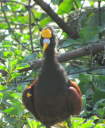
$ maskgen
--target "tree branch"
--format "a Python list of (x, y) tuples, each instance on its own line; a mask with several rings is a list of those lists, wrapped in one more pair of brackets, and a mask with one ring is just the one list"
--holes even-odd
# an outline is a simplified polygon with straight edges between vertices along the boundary
[(60, 18), (53, 10), (49, 5), (42, 0), (34, 0), (47, 14), (56, 22), (58, 26), (72, 38), (75, 39), (79, 37), (78, 33), (77, 32), (73, 32), (70, 28), (68, 24), (63, 21), (64, 20)]
[[(59, 62), (63, 63), (61, 62), (65, 62), (72, 59), (79, 57), (88, 55), (95, 54), (99, 52), (104, 50), (105, 44), (105, 40), (101, 40), (101, 41), (95, 43), (91, 45), (86, 46), (82, 48), (79, 48), (75, 50), (65, 53), (62, 54), (58, 56), (57, 57), (59, 61)], [(19, 72), (27, 71), (33, 69), (40, 68), (41, 64), (42, 66), (43, 60), (44, 59), (37, 59), (39, 60), (35, 60), (31, 65), (30, 63), (31, 66), (27, 68), (19, 70), (21, 71)]]
[[(58, 56), (55, 56), (58, 58), (59, 62), (61, 62), (62, 63), (75, 58), (83, 56), (91, 55), (92, 54), (90, 53), (95, 54), (104, 50), (105, 44), (105, 40), (101, 40), (101, 41), (95, 43), (91, 45), (86, 46), (82, 48), (79, 48), (75, 50), (68, 52), (62, 54)], [(40, 68), (43, 63), (43, 59), (38, 59), (36, 60), (30, 64), (30, 66), (26, 68), (20, 69), (19, 72), (24, 72), (34, 69)], [(0, 69), (0, 73), (3, 73), (2, 69), (1, 71)]]

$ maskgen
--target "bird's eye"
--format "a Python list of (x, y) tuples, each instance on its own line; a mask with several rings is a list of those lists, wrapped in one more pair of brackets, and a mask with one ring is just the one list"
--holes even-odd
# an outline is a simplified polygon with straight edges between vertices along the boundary
[(47, 29), (43, 29), (41, 32), (41, 37), (46, 38), (51, 38), (52, 37), (52, 33), (50, 29), (48, 27)]
[(43, 40), (43, 44), (48, 43), (46, 44), (50, 44), (50, 39), (46, 38), (44, 39)]

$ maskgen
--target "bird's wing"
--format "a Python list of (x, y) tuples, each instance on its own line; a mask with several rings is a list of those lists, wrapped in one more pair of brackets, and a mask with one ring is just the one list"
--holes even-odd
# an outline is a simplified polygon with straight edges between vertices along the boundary
[(81, 92), (80, 88), (76, 82), (70, 80), (70, 86), (71, 86), (76, 89), (79, 94), (82, 95)]
[(37, 84), (37, 80), (34, 80), (31, 85), (26, 88), (23, 92), (22, 99), (22, 101), (26, 108), (34, 115), (36, 114), (35, 109), (33, 102), (33, 89)]
[(70, 85), (68, 88), (68, 110), (71, 114), (72, 115), (78, 115), (80, 113), (82, 104), (81, 93), (79, 86), (74, 82), (73, 81), (69, 81)]

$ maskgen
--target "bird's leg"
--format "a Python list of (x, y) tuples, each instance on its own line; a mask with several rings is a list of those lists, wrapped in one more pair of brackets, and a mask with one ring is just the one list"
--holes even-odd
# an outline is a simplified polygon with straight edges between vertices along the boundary
[(67, 126), (68, 128), (72, 128), (72, 126), (70, 118), (69, 118), (65, 121), (67, 122)]

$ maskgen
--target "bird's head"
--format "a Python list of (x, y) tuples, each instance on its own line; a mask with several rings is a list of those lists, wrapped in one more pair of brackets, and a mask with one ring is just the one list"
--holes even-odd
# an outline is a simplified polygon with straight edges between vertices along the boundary
[(40, 42), (43, 49), (43, 52), (45, 52), (49, 49), (52, 48), (52, 50), (55, 46), (55, 39), (54, 34), (52, 28), (48, 27), (46, 28), (44, 28), (41, 32), (41, 38)]

